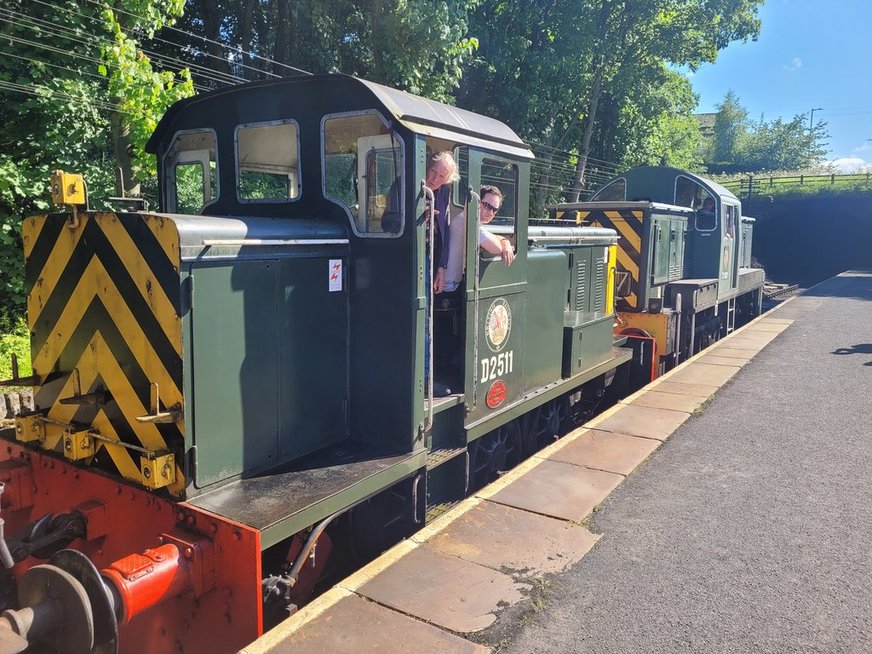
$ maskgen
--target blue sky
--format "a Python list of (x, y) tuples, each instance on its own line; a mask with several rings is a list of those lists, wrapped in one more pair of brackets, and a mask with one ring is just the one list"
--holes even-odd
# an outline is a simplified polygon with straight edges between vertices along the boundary
[(694, 89), (700, 96), (698, 112), (714, 112), (729, 88), (734, 91), (751, 118), (772, 120), (778, 117), (789, 119), (798, 114), (808, 114), (815, 107), (814, 122), (825, 121), (830, 134), (828, 159), (847, 172), (872, 170), (872, 101), (872, 58), (869, 51), (872, 38), (872, 0), (767, 0), (758, 13), (762, 26), (757, 42), (737, 42), (722, 51), (714, 64), (706, 64), (691, 76)]

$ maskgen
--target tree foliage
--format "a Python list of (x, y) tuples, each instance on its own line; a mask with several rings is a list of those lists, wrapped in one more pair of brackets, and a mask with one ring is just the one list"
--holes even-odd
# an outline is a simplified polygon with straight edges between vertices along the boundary
[(123, 155), (133, 164), (124, 179), (135, 185), (138, 176), (150, 174), (155, 165), (143, 156), (142, 145), (167, 105), (191, 90), (189, 85), (175, 83), (166, 73), (155, 73), (130, 34), (147, 34), (165, 25), (185, 0), (116, 0), (109, 6), (63, 0), (50, 3), (10, 2), (0, 15), (3, 25), (3, 53), (0, 62), (0, 117), (6, 127), (0, 134), (0, 329), (7, 330), (24, 308), (25, 295), (21, 249), (21, 218), (49, 210), (48, 185), (51, 170), (64, 169), (84, 174), (91, 199), (114, 196), (115, 172)]
[[(276, 0), (269, 2), (254, 0), (189, 0), (179, 26), (195, 36), (189, 54), (195, 64), (218, 69), (224, 74), (246, 79), (294, 75), (302, 72), (321, 73), (337, 72), (358, 76), (440, 100), (449, 100), (463, 73), (462, 65), (478, 43), (468, 34), (467, 13), (477, 0), (364, 0)], [(158, 50), (172, 49), (171, 45), (154, 44)]]
[[(50, 3), (9, 0), (0, 14), (7, 51), (0, 58), (0, 116), (7, 127), (0, 142), (0, 314), (22, 305), (19, 222), (22, 215), (46, 210), (48, 174), (55, 167), (85, 173), (92, 199), (112, 195), (117, 169), (122, 171), (125, 192), (134, 190), (141, 181), (154, 188), (154, 163), (142, 148), (167, 106), (198, 89), (216, 88), (249, 80), (310, 73), (344, 72), (468, 108), (503, 120), (545, 154), (534, 163), (534, 198), (538, 206), (561, 198), (568, 187), (594, 184), (624, 166), (661, 162), (686, 167), (696, 166), (698, 130), (690, 116), (696, 101), (689, 82), (675, 68), (696, 68), (732, 41), (755, 38), (760, 26), (755, 13), (763, 0), (216, 0), (54, 0)], [(750, 130), (759, 137), (743, 140), (746, 153), (762, 160), (776, 157), (770, 144), (797, 130), (794, 122), (774, 123)]]
[[(619, 165), (667, 161), (693, 164), (697, 129), (689, 118), (695, 99), (689, 85), (670, 69), (681, 65), (693, 69), (715, 59), (718, 51), (734, 40), (755, 38), (760, 28), (755, 14), (761, 0), (551, 0), (537, 3), (502, 0), (482, 0), (472, 14), (470, 31), (479, 37), (480, 47), (464, 75), (458, 97), (458, 104), (501, 118), (527, 138), (544, 146), (574, 152), (575, 180), (579, 189), (585, 182), (585, 175), (605, 162)], [(559, 172), (546, 162), (539, 169), (539, 205), (549, 199), (542, 191)]]
[(795, 115), (790, 121), (779, 118), (769, 122), (762, 118), (758, 121), (750, 120), (747, 112), (734, 92), (730, 89), (718, 107), (712, 138), (702, 149), (706, 157), (706, 167), (713, 172), (753, 172), (779, 170), (803, 170), (819, 162), (825, 153), (826, 123), (820, 121), (809, 129), (806, 114)]

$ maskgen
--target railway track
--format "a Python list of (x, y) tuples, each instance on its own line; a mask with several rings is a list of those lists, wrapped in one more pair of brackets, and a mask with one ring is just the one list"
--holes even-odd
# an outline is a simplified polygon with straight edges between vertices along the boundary
[(782, 300), (799, 292), (800, 288), (798, 284), (784, 284), (765, 282), (763, 288), (764, 300)]

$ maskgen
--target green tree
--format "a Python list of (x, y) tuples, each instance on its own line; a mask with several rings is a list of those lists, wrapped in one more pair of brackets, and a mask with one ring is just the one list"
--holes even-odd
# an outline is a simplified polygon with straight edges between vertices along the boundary
[(698, 124), (692, 114), (699, 97), (693, 92), (691, 83), (686, 77), (675, 71), (663, 66), (659, 77), (653, 77), (648, 83), (638, 85), (634, 103), (627, 102), (621, 107), (617, 130), (616, 154), (620, 153), (619, 168), (624, 169), (642, 165), (658, 164), (693, 170), (700, 168), (701, 161), (697, 153), (701, 136)]
[[(480, 47), (473, 62), (467, 67), (458, 96), (459, 105), (501, 118), (528, 139), (540, 143), (547, 152), (554, 148), (571, 151), (574, 173), (568, 198), (574, 199), (584, 186), (590, 163), (635, 161), (653, 163), (663, 160), (693, 162), (691, 149), (697, 134), (689, 119), (693, 94), (664, 69), (666, 64), (695, 67), (716, 57), (718, 51), (734, 40), (755, 38), (760, 28), (755, 14), (761, 0), (552, 0), (538, 3), (482, 0), (471, 15), (470, 32), (479, 38)], [(566, 183), (565, 162), (544, 161), (538, 164), (537, 203), (542, 203), (556, 176)], [(665, 99), (662, 87), (668, 87), (678, 95), (677, 99)], [(682, 149), (673, 156), (672, 147)]]
[(736, 161), (745, 147), (749, 124), (747, 110), (741, 105), (737, 96), (733, 91), (729, 90), (721, 103), (717, 107), (717, 112), (715, 118), (712, 151), (713, 162), (727, 162)]
[[(128, 32), (159, 27), (171, 11), (180, 11), (183, 0), (118, 0), (108, 9), (93, 3), (58, 0), (52, 3), (13, 2), (0, 9), (0, 18), (4, 19), (0, 64), (0, 116), (5, 128), (0, 134), (0, 328), (6, 330), (23, 311), (25, 302), (20, 227), (22, 217), (48, 210), (48, 184), (51, 171), (59, 168), (84, 174), (91, 198), (104, 198), (112, 195), (119, 151), (135, 162), (140, 156), (137, 145), (170, 100), (163, 97), (158, 86), (170, 86), (164, 81), (156, 82), (151, 71), (132, 45)], [(124, 127), (126, 140), (113, 139), (113, 117)], [(139, 172), (131, 172), (125, 179), (133, 181)], [(122, 18), (128, 26), (119, 30)], [(147, 165), (139, 165), (140, 170), (147, 173)], [(117, 53), (111, 48), (121, 46)]]
[(709, 145), (702, 150), (707, 154), (706, 167), (712, 172), (755, 172), (765, 170), (801, 170), (820, 162), (825, 153), (825, 141), (828, 136), (825, 122), (818, 122), (810, 132), (807, 126), (807, 115), (801, 113), (790, 120), (779, 118), (769, 122), (762, 118), (758, 121), (749, 120), (747, 111), (733, 91), (728, 91), (718, 109), (715, 119), (713, 136)]
[[(478, 0), (364, 0), (274, 0), (270, 2), (251, 0), (189, 0), (178, 27), (194, 37), (179, 34), (165, 40), (185, 39), (190, 45), (185, 54), (195, 64), (204, 84), (218, 85), (244, 79), (259, 79), (305, 73), (344, 73), (358, 76), (440, 100), (449, 100), (462, 75), (462, 65), (476, 47), (476, 40), (467, 36), (467, 12)], [(177, 47), (167, 43), (154, 43), (155, 50), (178, 56)]]

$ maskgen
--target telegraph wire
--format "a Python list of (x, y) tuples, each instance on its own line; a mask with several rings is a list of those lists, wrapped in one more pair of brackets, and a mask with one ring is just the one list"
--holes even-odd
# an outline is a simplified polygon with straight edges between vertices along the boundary
[[(311, 72), (285, 64), (252, 52), (244, 52), (241, 47), (233, 46), (190, 32), (175, 27), (171, 25), (167, 25), (162, 29), (167, 29), (204, 42), (214, 44), (242, 56), (247, 56), (303, 74), (312, 76)], [(144, 21), (145, 17), (128, 11), (117, 8), (113, 8), (114, 11)], [(97, 0), (83, 0), (95, 6), (106, 6)], [(273, 72), (268, 74), (276, 75)], [(268, 71), (261, 71), (265, 73)]]

